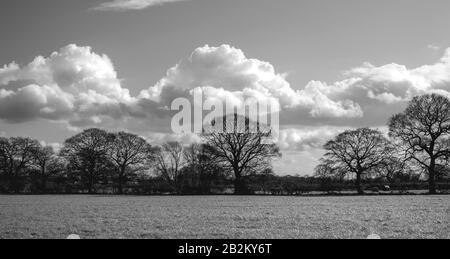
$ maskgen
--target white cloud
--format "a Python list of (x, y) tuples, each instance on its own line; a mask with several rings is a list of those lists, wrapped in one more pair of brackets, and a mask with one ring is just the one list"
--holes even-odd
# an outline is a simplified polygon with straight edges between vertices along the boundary
[(14, 74), (19, 70), (20, 70), (19, 66), (14, 62), (8, 65), (4, 65), (3, 68), (0, 68), (0, 85), (6, 84), (8, 82), (14, 79)]
[(393, 98), (384, 98), (389, 103), (394, 97), (398, 101), (403, 101), (408, 100), (417, 95), (426, 93), (435, 89), (445, 88), (445, 90), (449, 90), (450, 78), (450, 47), (438, 63), (430, 65), (424, 65), (410, 70), (406, 66), (397, 64), (390, 64), (377, 67), (367, 63), (361, 67), (350, 70), (347, 75), (353, 78), (354, 83), (346, 86), (346, 90), (350, 90), (359, 86), (365, 88), (368, 93), (372, 93), (372, 98), (385, 94), (391, 95)]
[[(420, 66), (416, 68), (407, 68), (406, 66), (394, 63), (380, 66), (376, 66), (369, 63), (366, 63), (359, 67), (354, 68), (344, 73), (344, 80), (328, 84), (324, 82), (312, 81), (302, 91), (311, 93), (315, 93), (316, 99), (318, 103), (312, 111), (313, 117), (318, 108), (321, 113), (322, 117), (331, 112), (333, 116), (345, 118), (345, 113), (352, 111), (359, 111), (361, 116), (347, 117), (347, 125), (370, 126), (379, 126), (385, 124), (389, 117), (393, 114), (400, 111), (405, 108), (407, 102), (417, 95), (429, 93), (439, 93), (445, 95), (449, 95), (450, 89), (450, 47), (441, 59), (437, 62), (433, 64)], [(330, 103), (325, 102), (320, 102), (320, 96), (325, 96), (324, 100), (334, 100)], [(337, 124), (341, 124), (343, 120), (330, 122)], [(315, 116), (317, 122), (321, 121), (320, 116)], [(346, 109), (341, 110), (342, 106)]]
[(256, 59), (247, 58), (242, 50), (226, 45), (211, 47), (207, 45), (195, 50), (188, 59), (184, 59), (180, 63), (168, 70), (167, 75), (154, 86), (141, 92), (140, 97), (169, 105), (174, 98), (191, 93), (193, 89), (204, 89), (205, 98), (223, 99), (227, 98), (237, 100), (248, 97), (253, 97), (262, 102), (270, 103), (277, 101), (283, 109), (301, 109), (307, 111), (312, 117), (361, 117), (362, 113), (358, 105), (349, 100), (332, 100), (325, 94), (314, 87), (308, 87), (303, 90), (294, 90), (286, 79), (284, 74), (277, 73), (270, 63)]
[(188, 1), (186, 0), (112, 0), (114, 1), (105, 2), (100, 4), (100, 5), (93, 8), (90, 10), (103, 11), (118, 11), (135, 10), (139, 10), (147, 8), (154, 6), (161, 5), (168, 3), (184, 1)]
[(136, 100), (130, 96), (128, 89), (122, 88), (111, 60), (105, 55), (94, 54), (89, 47), (81, 47), (74, 45), (69, 45), (46, 57), (38, 56), (31, 62), (23, 67), (12, 63), (0, 69), (0, 118), (12, 122), (22, 122), (41, 118), (42, 119), (69, 121), (73, 124), (85, 122), (98, 123), (105, 117), (120, 118), (126, 111), (126, 106), (132, 104)]
[[(344, 79), (330, 84), (318, 81), (312, 81), (302, 88), (295, 90), (288, 81), (285, 74), (276, 71), (273, 65), (267, 62), (246, 57), (243, 51), (228, 45), (216, 47), (205, 46), (195, 49), (190, 56), (168, 70), (167, 74), (155, 85), (143, 91), (137, 96), (131, 96), (128, 89), (123, 87), (111, 60), (107, 56), (94, 53), (91, 48), (69, 45), (47, 57), (38, 56), (28, 64), (21, 66), (13, 62), (0, 68), (0, 118), (9, 122), (22, 122), (40, 119), (65, 122), (71, 127), (103, 126), (113, 128), (130, 128), (134, 131), (168, 131), (170, 126), (170, 117), (167, 108), (173, 99), (180, 97), (192, 97), (193, 91), (203, 90), (206, 98), (223, 100), (229, 98), (239, 103), (242, 97), (252, 97), (265, 102), (279, 102), (281, 109), (281, 123), (285, 125), (351, 127), (384, 125), (390, 115), (403, 109), (407, 101), (417, 95), (432, 92), (436, 92), (450, 96), (450, 48), (446, 51), (444, 56), (436, 63), (411, 69), (399, 64), (391, 64), (377, 66), (367, 63), (343, 73)], [(148, 116), (152, 116), (152, 120), (148, 120)]]

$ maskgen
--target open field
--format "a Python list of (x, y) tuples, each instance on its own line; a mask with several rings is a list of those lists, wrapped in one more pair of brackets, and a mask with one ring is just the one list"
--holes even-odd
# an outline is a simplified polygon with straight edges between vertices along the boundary
[(174, 197), (99, 196), (89, 196), (0, 196), (0, 238), (64, 238), (73, 233), (85, 238), (365, 238), (373, 232), (384, 238), (450, 238), (450, 196), (390, 196), (348, 197), (242, 197), (238, 196)]

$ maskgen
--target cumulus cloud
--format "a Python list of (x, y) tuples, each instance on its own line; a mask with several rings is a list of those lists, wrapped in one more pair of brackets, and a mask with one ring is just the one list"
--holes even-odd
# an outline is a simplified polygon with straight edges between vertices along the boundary
[(438, 89), (449, 90), (450, 76), (450, 47), (438, 63), (430, 65), (425, 65), (410, 70), (406, 66), (397, 64), (390, 64), (378, 67), (371, 64), (367, 63), (360, 67), (348, 71), (347, 75), (353, 78), (353, 82), (344, 86), (342, 90), (350, 92), (358, 87), (365, 89), (369, 98), (378, 99), (388, 104), (394, 102), (399, 102), (408, 100), (417, 95), (433, 91)]
[(135, 10), (139, 10), (148, 8), (153, 6), (162, 5), (168, 3), (186, 1), (188, 0), (114, 0), (112, 1), (104, 2), (97, 6), (91, 9), (91, 10), (102, 11), (118, 11)]
[[(9, 122), (22, 122), (40, 119), (67, 122), (71, 127), (106, 126), (123, 128), (125, 124), (120, 125), (121, 119), (137, 118), (133, 121), (127, 121), (126, 125), (136, 131), (144, 126), (148, 130), (170, 130), (170, 103), (178, 97), (192, 98), (195, 92), (201, 90), (207, 100), (228, 100), (240, 106), (243, 99), (251, 97), (259, 101), (279, 104), (281, 108), (281, 124), (288, 125), (346, 127), (373, 126), (384, 125), (390, 115), (403, 109), (407, 101), (416, 95), (433, 92), (449, 95), (450, 79), (450, 48), (446, 51), (442, 58), (434, 64), (411, 68), (396, 63), (379, 66), (367, 63), (347, 71), (343, 74), (343, 80), (332, 83), (311, 80), (306, 86), (293, 88), (284, 74), (276, 71), (273, 65), (261, 60), (247, 57), (242, 50), (226, 45), (215, 47), (205, 46), (195, 49), (192, 54), (167, 71), (166, 75), (154, 85), (144, 90), (137, 96), (131, 96), (128, 89), (123, 87), (112, 62), (107, 56), (94, 53), (91, 48), (69, 45), (46, 57), (39, 56), (28, 64), (21, 66), (14, 62), (0, 67), (0, 118)], [(148, 123), (138, 123), (152, 115), (152, 124), (159, 124), (149, 129)]]
[[(425, 65), (415, 68), (409, 68), (403, 65), (394, 63), (380, 66), (376, 66), (370, 63), (366, 63), (361, 66), (349, 70), (344, 73), (344, 80), (328, 84), (324, 82), (316, 81), (311, 81), (303, 91), (316, 92), (316, 96), (322, 95), (340, 105), (336, 107), (329, 106), (328, 110), (337, 113), (332, 115), (337, 116), (342, 115), (342, 112), (359, 109), (360, 114), (360, 118), (353, 120), (347, 120), (348, 124), (363, 126), (379, 126), (385, 124), (389, 116), (404, 109), (407, 102), (415, 96), (430, 93), (437, 93), (449, 96), (450, 86), (450, 47), (438, 62), (430, 65)], [(326, 102), (322, 102), (317, 109), (322, 109), (327, 106)], [(348, 107), (341, 112), (338, 107)], [(334, 121), (333, 124), (339, 124), (340, 122)], [(323, 116), (327, 112), (322, 112)], [(315, 108), (311, 113), (314, 114)]]
[(106, 55), (99, 55), (93, 52), (90, 47), (81, 47), (74, 45), (69, 45), (46, 57), (38, 56), (30, 63), (22, 67), (14, 63), (7, 65), (0, 69), (0, 118), (12, 122), (23, 122), (41, 118), (53, 120), (67, 120), (74, 124), (93, 123), (100, 123), (104, 117), (119, 118), (126, 112), (128, 106), (136, 100), (131, 97), (128, 90), (121, 87), (121, 81), (117, 78), (117, 74), (111, 61)]
[(285, 74), (277, 73), (270, 63), (256, 59), (247, 58), (242, 50), (226, 45), (211, 47), (207, 45), (195, 50), (188, 59), (184, 59), (180, 63), (168, 70), (167, 75), (154, 86), (141, 92), (140, 98), (152, 100), (156, 102), (162, 102), (169, 106), (171, 101), (181, 95), (188, 93), (192, 94), (195, 90), (202, 89), (206, 99), (220, 99), (225, 102), (231, 100), (237, 106), (242, 105), (241, 101), (251, 97), (261, 102), (271, 103), (276, 102), (281, 107), (287, 109), (301, 109), (308, 112), (313, 117), (361, 117), (362, 113), (359, 106), (350, 100), (334, 100), (329, 98), (327, 94), (314, 87), (307, 87), (303, 90), (294, 90), (286, 78)]

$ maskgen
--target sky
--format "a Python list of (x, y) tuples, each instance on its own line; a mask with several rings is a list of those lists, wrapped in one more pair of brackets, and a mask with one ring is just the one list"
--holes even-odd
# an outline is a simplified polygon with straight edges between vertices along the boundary
[(363, 127), (384, 128), (389, 117), (405, 108), (408, 101), (416, 95), (433, 92), (447, 95), (450, 88), (450, 17), (450, 2), (446, 0), (246, 0), (72, 0), (3, 0), (0, 5), (0, 136), (28, 136), (50, 143), (58, 143), (85, 128), (100, 127), (112, 130), (127, 130), (144, 136), (155, 143), (176, 139), (188, 143), (199, 139), (194, 135), (174, 136), (170, 129), (171, 114), (164, 109), (177, 97), (189, 95), (189, 91), (200, 88), (205, 89), (207, 98), (224, 98), (228, 96), (251, 96), (266, 100), (278, 100), (281, 106), (281, 137), (279, 143), (284, 157), (275, 162), (275, 171), (280, 175), (311, 174), (323, 152), (321, 148), (325, 142), (343, 130)]

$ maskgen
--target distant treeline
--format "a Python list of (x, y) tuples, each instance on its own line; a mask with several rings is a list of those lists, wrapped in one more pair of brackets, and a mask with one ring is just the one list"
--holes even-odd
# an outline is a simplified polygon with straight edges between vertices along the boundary
[[(185, 168), (180, 171), (177, 189), (169, 182), (164, 177), (144, 172), (130, 176), (122, 186), (120, 191), (116, 174), (111, 171), (97, 177), (90, 193), (105, 194), (125, 194), (148, 195), (173, 194), (192, 195), (225, 194), (234, 194), (234, 181), (232, 175), (219, 171), (204, 177), (197, 172)], [(351, 192), (357, 188), (354, 180), (325, 178), (302, 176), (277, 176), (271, 170), (258, 174), (245, 176), (244, 180), (247, 187), (247, 194), (270, 195), (305, 195), (314, 193), (321, 194), (338, 194), (346, 192)], [(41, 173), (35, 169), (29, 169), (24, 172), (17, 181), (20, 188), (20, 193), (31, 194), (76, 194), (89, 193), (89, 188), (85, 180), (74, 172), (63, 170), (58, 172), (54, 171), (44, 178)], [(406, 193), (411, 190), (424, 190), (428, 189), (428, 183), (420, 179), (420, 175), (412, 175), (411, 177), (405, 176), (388, 180), (384, 177), (363, 180), (363, 189), (374, 193), (385, 192)], [(2, 174), (0, 181), (0, 193), (15, 193), (8, 186), (8, 179)], [(438, 188), (443, 191), (450, 191), (450, 180), (447, 178), (438, 180)]]
[[(440, 190), (448, 191), (450, 184), (450, 101), (446, 97), (434, 94), (414, 98), (403, 113), (393, 116), (389, 122), (389, 137), (377, 130), (366, 128), (343, 132), (323, 146), (326, 152), (313, 177), (287, 176), (277, 176), (272, 169), (272, 160), (282, 155), (276, 144), (265, 144), (272, 131), (258, 124), (256, 133), (250, 131), (250, 121), (246, 118), (223, 118), (224, 132), (205, 132), (202, 136), (202, 144), (183, 145), (177, 142), (169, 142), (162, 145), (154, 145), (142, 137), (126, 132), (109, 132), (99, 129), (88, 129), (66, 140), (58, 150), (29, 138), (0, 138), (0, 193), (71, 194), (85, 193), (130, 194), (245, 194), (294, 195), (316, 192), (335, 194), (355, 190), (362, 195), (365, 191), (378, 192), (420, 190), (427, 189), (433, 194)], [(231, 123), (232, 131), (226, 130), (230, 121), (246, 123)]]

